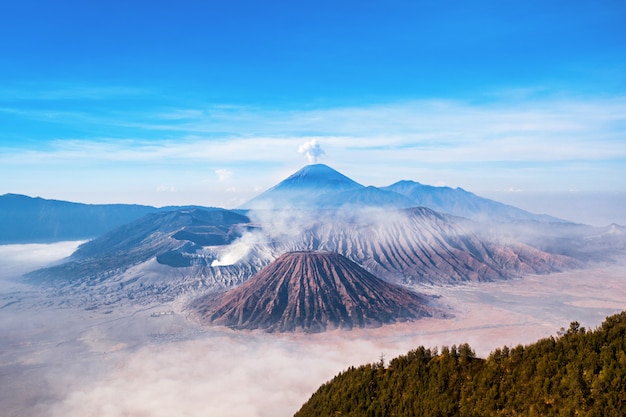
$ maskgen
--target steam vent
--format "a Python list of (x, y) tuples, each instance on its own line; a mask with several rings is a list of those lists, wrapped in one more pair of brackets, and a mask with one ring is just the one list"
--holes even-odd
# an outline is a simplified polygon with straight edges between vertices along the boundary
[(305, 251), (285, 253), (239, 287), (221, 294), (204, 296), (191, 304), (191, 309), (198, 313), (201, 321), (207, 324), (222, 325), (237, 329), (261, 329), (271, 332), (321, 332), (332, 329), (351, 329), (355, 327), (378, 327), (385, 324), (433, 316), (441, 316), (435, 308), (428, 306), (427, 298), (402, 287), (381, 280), (348, 259), (336, 253), (329, 252)]

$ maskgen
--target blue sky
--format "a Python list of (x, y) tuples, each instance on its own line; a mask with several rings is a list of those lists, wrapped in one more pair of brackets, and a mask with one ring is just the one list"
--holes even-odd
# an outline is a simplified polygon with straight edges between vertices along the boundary
[(233, 207), (276, 183), (308, 162), (297, 149), (315, 139), (325, 152), (321, 160), (363, 184), (386, 185), (404, 178), (428, 184), (458, 186), (487, 196), (584, 192), (626, 193), (626, 47), (626, 4), (621, 1), (481, 1), (477, 2), (421, 1), (269, 1), (133, 1), (25, 1), (0, 3), (0, 194), (8, 192), (94, 203), (195, 204)]

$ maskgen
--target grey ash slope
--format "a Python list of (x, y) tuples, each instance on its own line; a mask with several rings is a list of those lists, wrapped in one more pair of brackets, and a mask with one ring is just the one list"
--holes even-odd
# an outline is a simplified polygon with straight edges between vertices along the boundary
[(34, 271), (26, 275), (28, 281), (57, 286), (64, 293), (80, 293), (86, 298), (95, 298), (97, 303), (116, 301), (126, 298), (141, 302), (166, 301), (171, 300), (182, 294), (190, 292), (235, 285), (243, 282), (265, 264), (256, 265), (253, 261), (243, 264), (211, 269), (210, 264), (218, 258), (218, 251), (234, 242), (244, 233), (249, 232), (249, 219), (245, 216), (222, 209), (185, 209), (175, 211), (154, 213), (136, 221), (120, 227), (98, 238), (81, 245), (66, 263)]
[(117, 256), (133, 251), (147, 243), (155, 244), (155, 249), (159, 247), (160, 237), (167, 236), (179, 241), (186, 241), (199, 245), (224, 245), (230, 243), (240, 236), (240, 230), (233, 226), (250, 222), (246, 216), (222, 209), (184, 209), (150, 214), (140, 219), (120, 227), (98, 238), (81, 245), (71, 258), (79, 260), (97, 256), (113, 254)]
[(449, 284), (470, 281), (494, 281), (516, 277), (530, 273), (542, 274), (580, 267), (581, 263), (573, 258), (543, 251), (513, 238), (483, 233), (481, 226), (469, 220), (439, 213), (423, 207), (409, 209), (360, 212), (321, 216), (303, 227), (299, 234), (288, 240), (279, 240), (275, 243), (279, 253), (294, 250), (317, 250), (337, 252), (354, 261), (379, 277), (391, 282), (406, 284), (426, 283), (433, 284)]
[(190, 307), (199, 317), (202, 322), (217, 325), (223, 325), (236, 329), (259, 329), (282, 332), (302, 331), (307, 332), (320, 332), (330, 329), (351, 329), (355, 327), (377, 327), (385, 324), (442, 314), (429, 305), (428, 299), (402, 287), (382, 281), (341, 255), (330, 252), (306, 252), (287, 252), (239, 287), (222, 294), (205, 296), (193, 302)]

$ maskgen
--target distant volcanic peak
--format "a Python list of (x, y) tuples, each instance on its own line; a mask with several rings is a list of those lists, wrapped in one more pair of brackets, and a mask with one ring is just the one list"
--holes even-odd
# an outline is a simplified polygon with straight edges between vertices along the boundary
[(363, 188), (363, 186), (328, 166), (323, 164), (313, 164), (304, 167), (278, 184), (245, 203), (240, 207), (247, 209), (306, 208), (304, 209), (320, 208), (317, 201), (320, 196), (331, 195), (350, 190), (357, 190)]
[(340, 190), (360, 188), (363, 187), (362, 185), (324, 164), (313, 164), (304, 167), (277, 185), (274, 189), (297, 188), (330, 188)]
[(301, 251), (284, 254), (241, 286), (221, 295), (201, 298), (192, 304), (191, 308), (199, 312), (202, 321), (238, 329), (260, 329), (283, 332), (290, 331), (319, 332), (334, 328), (376, 327), (386, 323), (414, 319), (435, 314), (433, 309), (428, 307), (425, 298), (405, 288), (382, 281), (341, 255), (331, 252)]

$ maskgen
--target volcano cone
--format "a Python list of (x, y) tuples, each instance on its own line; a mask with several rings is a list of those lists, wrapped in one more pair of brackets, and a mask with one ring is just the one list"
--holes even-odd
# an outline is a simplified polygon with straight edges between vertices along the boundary
[(318, 332), (336, 328), (349, 329), (356, 327), (377, 327), (384, 324), (416, 319), (437, 314), (437, 310), (429, 306), (426, 298), (403, 287), (381, 280), (346, 258), (334, 252), (303, 251), (286, 253), (237, 288), (221, 294), (202, 297), (191, 305), (192, 309), (199, 313), (202, 322), (223, 325), (236, 329), (263, 329), (269, 331), (289, 332), (293, 331)]

